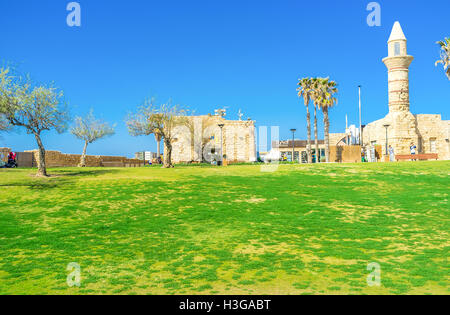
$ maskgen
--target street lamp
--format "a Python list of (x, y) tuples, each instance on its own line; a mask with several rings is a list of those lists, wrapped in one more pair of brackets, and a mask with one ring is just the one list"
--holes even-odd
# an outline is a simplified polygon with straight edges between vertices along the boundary
[(360, 126), (359, 133), (359, 143), (362, 147), (363, 143), (361, 142), (363, 142), (362, 125), (362, 113), (361, 106), (362, 108), (361, 101), (361, 85), (358, 86), (359, 96), (359, 128)]
[(386, 150), (385, 155), (387, 156), (389, 155), (388, 150), (388, 129), (390, 126), (389, 124), (385, 124), (384, 126), (386, 129)]
[(294, 129), (289, 130), (293, 133), (292, 149), (292, 162), (294, 162), (295, 150), (295, 132), (298, 130)]
[(221, 159), (221, 163), (223, 166), (223, 129), (225, 125), (223, 124), (219, 124), (218, 126), (220, 127), (221, 131), (221, 150), (220, 152), (221, 156), (220, 161)]

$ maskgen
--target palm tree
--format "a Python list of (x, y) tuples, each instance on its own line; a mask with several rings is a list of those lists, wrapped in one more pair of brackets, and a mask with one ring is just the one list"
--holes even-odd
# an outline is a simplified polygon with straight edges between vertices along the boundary
[(337, 99), (334, 95), (338, 93), (337, 84), (335, 81), (329, 80), (329, 77), (321, 80), (322, 81), (321, 85), (319, 101), (319, 105), (322, 110), (323, 114), (324, 126), (324, 132), (325, 152), (326, 162), (328, 163), (330, 158), (329, 149), (329, 118), (328, 114), (329, 108), (333, 107), (337, 103)]
[(322, 82), (320, 78), (313, 78), (312, 81), (312, 91), (313, 89), (312, 99), (314, 106), (314, 133), (315, 145), (316, 159), (316, 163), (320, 163), (320, 153), (318, 141), (318, 129), (317, 110), (319, 105), (320, 95), (320, 90)]
[(311, 148), (311, 122), (309, 108), (309, 104), (313, 94), (312, 86), (312, 82), (310, 78), (302, 78), (304, 79), (299, 79), (298, 86), (299, 86), (297, 90), (298, 92), (298, 96), (303, 98), (307, 113), (307, 153), (308, 163), (312, 163)]
[(436, 66), (441, 63), (443, 64), (444, 70), (445, 71), (448, 78), (450, 81), (450, 38), (446, 38), (444, 39), (446, 40), (437, 42), (441, 47), (441, 59), (437, 61), (436, 62)]

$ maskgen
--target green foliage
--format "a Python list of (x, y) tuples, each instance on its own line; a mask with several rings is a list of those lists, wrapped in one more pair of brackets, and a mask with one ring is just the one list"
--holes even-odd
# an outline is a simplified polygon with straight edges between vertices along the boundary
[(38, 135), (45, 130), (55, 130), (60, 133), (64, 132), (67, 128), (68, 114), (67, 108), (63, 98), (63, 92), (52, 85), (34, 84), (27, 76), (25, 78), (13, 73), (10, 68), (2, 68), (0, 71), (0, 112), (10, 125), (26, 128), (28, 133)]
[(184, 116), (188, 113), (177, 105), (172, 105), (171, 102), (166, 103), (159, 106), (155, 105), (153, 98), (145, 101), (143, 105), (139, 107), (138, 111), (135, 113), (130, 113), (126, 121), (129, 132), (132, 136), (140, 136), (145, 135), (158, 134), (166, 140), (172, 140), (172, 134), (175, 127), (184, 123), (185, 121)]
[(440, 60), (436, 61), (436, 67), (438, 64), (442, 64), (447, 77), (450, 81), (450, 37), (446, 38), (442, 41), (438, 41), (437, 44), (440, 45), (441, 49), (440, 54)]
[[(0, 170), (0, 185), (3, 189), (0, 198), (0, 294), (250, 294), (448, 294), (448, 233), (450, 229), (448, 196), (450, 161), (361, 164), (281, 165), (276, 173), (262, 173), (259, 165), (220, 167), (141, 168), (119, 169), (93, 168), (81, 169), (69, 168), (53, 169), (54, 178), (30, 178), (31, 170)], [(80, 289), (66, 286), (66, 265), (72, 262), (80, 263), (82, 280)], [(368, 263), (377, 262), (381, 267), (381, 287), (369, 287), (366, 282)]]
[(299, 79), (297, 91), (298, 92), (298, 96), (304, 99), (305, 106), (308, 107), (314, 92), (313, 87), (313, 83), (311, 78), (301, 78), (303, 79)]
[(38, 176), (47, 176), (45, 160), (45, 149), (41, 139), (41, 133), (44, 131), (54, 130), (62, 134), (66, 129), (69, 116), (66, 104), (63, 99), (63, 92), (52, 85), (34, 84), (29, 77), (23, 77), (15, 73), (9, 68), (0, 68), (0, 116), (4, 117), (9, 125), (25, 128), (28, 134), (33, 134), (39, 147), (38, 170)]
[(8, 131), (11, 127), (9, 123), (4, 114), (0, 114), (0, 131)]
[(107, 123), (95, 118), (92, 109), (89, 114), (85, 117), (76, 117), (74, 124), (70, 131), (75, 137), (88, 143), (92, 143), (100, 139), (115, 134), (114, 127), (115, 126), (111, 126)]
[(145, 101), (143, 105), (139, 107), (138, 111), (135, 113), (130, 113), (127, 118), (126, 122), (129, 132), (133, 136), (144, 136), (154, 134), (157, 142), (164, 140), (165, 147), (164, 158), (164, 167), (168, 168), (173, 167), (171, 158), (172, 148), (172, 143), (174, 140), (174, 131), (175, 127), (182, 125), (188, 126), (187, 110), (182, 109), (177, 105), (173, 105), (170, 100), (169, 102), (158, 106), (154, 104), (154, 99), (150, 99)]

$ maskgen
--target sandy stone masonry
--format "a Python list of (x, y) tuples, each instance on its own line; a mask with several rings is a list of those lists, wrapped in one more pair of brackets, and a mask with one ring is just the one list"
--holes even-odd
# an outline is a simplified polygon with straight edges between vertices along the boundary
[(410, 111), (409, 84), (409, 66), (413, 60), (412, 56), (407, 55), (407, 41), (399, 23), (395, 22), (391, 35), (388, 41), (388, 57), (384, 58), (383, 61), (388, 70), (389, 104), (389, 112), (387, 116), (369, 124), (363, 130), (364, 145), (367, 146), (375, 144), (382, 145), (384, 155), (386, 144), (386, 130), (384, 125), (390, 125), (388, 129), (388, 143), (393, 147), (396, 154), (410, 154), (410, 144), (413, 143), (417, 146), (419, 153), (438, 153), (439, 159), (444, 160), (450, 159), (450, 121), (443, 121), (441, 115), (429, 114), (423, 114), (413, 115)]
[(180, 126), (175, 129), (175, 136), (176, 140), (173, 144), (172, 163), (202, 162), (203, 151), (209, 152), (213, 147), (218, 156), (220, 156), (221, 142), (221, 132), (219, 124), (224, 124), (223, 131), (223, 151), (229, 162), (251, 162), (256, 161), (255, 121), (235, 121), (227, 120), (219, 116), (205, 115), (201, 116), (193, 116), (189, 117), (190, 123), (190, 127), (184, 126)]
[[(91, 156), (87, 155), (86, 158), (86, 167), (138, 167), (144, 165), (144, 161), (133, 159), (129, 159), (125, 157), (107, 156)], [(58, 151), (46, 151), (46, 163), (47, 167), (75, 167), (79, 164), (81, 155), (71, 154), (64, 154)], [(36, 165), (39, 158), (37, 149), (30, 151), (24, 151), (33, 153), (33, 164)]]
[(8, 162), (8, 155), (10, 151), (11, 153), (11, 149), (9, 148), (0, 148), (0, 161), (7, 162)]

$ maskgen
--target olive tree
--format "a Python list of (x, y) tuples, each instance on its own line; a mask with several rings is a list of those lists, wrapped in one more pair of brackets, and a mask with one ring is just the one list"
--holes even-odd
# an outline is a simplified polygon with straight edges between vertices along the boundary
[(173, 105), (169, 102), (158, 106), (154, 104), (154, 99), (150, 100), (146, 100), (142, 106), (140, 106), (137, 112), (129, 114), (126, 122), (129, 132), (133, 136), (147, 136), (153, 134), (161, 137), (165, 146), (163, 168), (172, 168), (172, 145), (174, 141), (174, 131), (175, 127), (186, 124), (186, 117), (187, 111), (182, 109), (177, 105)]
[(1, 114), (0, 115), (0, 131), (8, 131), (10, 128), (11, 127), (7, 120), (5, 115)]
[(67, 129), (68, 113), (66, 104), (63, 99), (63, 92), (51, 84), (47, 85), (33, 83), (29, 77), (24, 77), (13, 74), (10, 68), (0, 69), (0, 114), (4, 116), (9, 125), (25, 128), (28, 134), (34, 135), (38, 146), (38, 176), (47, 176), (45, 157), (46, 152), (41, 139), (42, 132), (54, 130), (61, 134)]
[(87, 116), (83, 117), (76, 116), (75, 122), (70, 131), (73, 135), (79, 139), (84, 141), (84, 146), (82, 154), (80, 160), (79, 167), (86, 167), (86, 154), (88, 145), (96, 141), (105, 137), (113, 135), (115, 133), (114, 126), (111, 126), (107, 123), (102, 121), (95, 118), (92, 109)]

